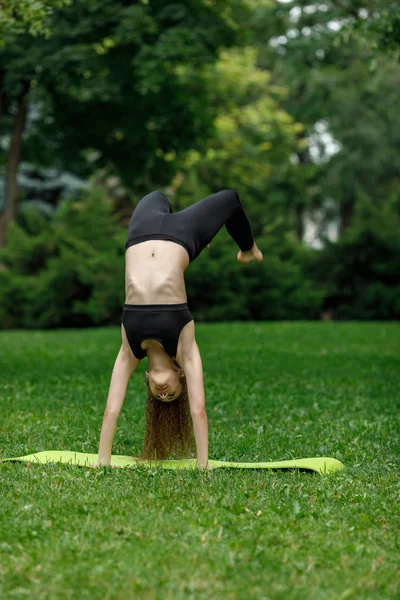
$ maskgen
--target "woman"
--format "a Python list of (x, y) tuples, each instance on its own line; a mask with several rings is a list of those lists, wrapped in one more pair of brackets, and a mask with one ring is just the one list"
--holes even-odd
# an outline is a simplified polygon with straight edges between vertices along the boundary
[[(97, 465), (109, 465), (117, 420), (124, 400), (129, 379), (147, 354), (149, 369), (146, 376), (148, 399), (154, 403), (147, 411), (147, 430), (142, 458), (162, 458), (172, 447), (162, 449), (163, 438), (171, 438), (171, 425), (162, 436), (163, 423), (167, 421), (159, 414), (152, 418), (162, 403), (181, 403), (181, 407), (169, 423), (175, 423), (176, 439), (180, 437), (181, 449), (190, 447), (190, 433), (194, 431), (198, 468), (208, 468), (208, 428), (201, 356), (195, 338), (195, 325), (187, 304), (184, 276), (184, 272), (224, 225), (240, 248), (236, 258), (242, 263), (264, 260), (262, 254), (255, 244), (250, 226), (237, 193), (232, 190), (222, 190), (177, 213), (173, 213), (169, 200), (159, 191), (152, 192), (141, 199), (134, 211), (129, 224), (127, 241), (125, 245), (125, 285), (126, 295), (121, 324), (122, 343), (113, 369), (101, 433)], [(193, 427), (188, 421), (184, 414), (190, 415)], [(153, 433), (157, 425), (159, 429), (158, 436)]]

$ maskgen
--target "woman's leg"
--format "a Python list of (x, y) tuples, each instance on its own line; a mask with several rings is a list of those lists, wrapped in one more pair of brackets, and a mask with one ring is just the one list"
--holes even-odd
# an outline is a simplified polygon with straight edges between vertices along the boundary
[(159, 191), (153, 191), (142, 198), (137, 205), (134, 210), (129, 223), (127, 239), (125, 246), (125, 252), (129, 246), (133, 244), (135, 239), (142, 235), (146, 234), (152, 227), (157, 229), (157, 223), (159, 223), (165, 214), (172, 213), (172, 207), (167, 197)]
[(178, 213), (173, 213), (179, 216), (195, 236), (196, 247), (192, 261), (215, 236), (224, 224), (228, 232), (242, 251), (248, 251), (254, 246), (254, 240), (250, 224), (242, 206), (237, 192), (233, 190), (222, 190), (203, 199), (191, 206)]

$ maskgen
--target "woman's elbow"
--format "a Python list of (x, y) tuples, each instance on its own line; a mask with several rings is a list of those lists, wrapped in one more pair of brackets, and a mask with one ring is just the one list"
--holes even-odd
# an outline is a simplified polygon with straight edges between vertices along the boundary
[(119, 416), (121, 409), (120, 407), (109, 406), (105, 408), (104, 415), (104, 419), (107, 420), (117, 420)]
[(202, 419), (207, 418), (207, 416), (205, 406), (201, 406), (203, 407), (195, 407), (191, 409), (191, 413), (192, 419)]

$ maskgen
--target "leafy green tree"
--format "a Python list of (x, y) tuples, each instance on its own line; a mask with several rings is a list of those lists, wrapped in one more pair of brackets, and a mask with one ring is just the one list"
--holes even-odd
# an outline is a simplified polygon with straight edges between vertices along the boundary
[(177, 206), (182, 207), (217, 189), (233, 188), (238, 191), (254, 226), (255, 236), (260, 234), (276, 212), (276, 205), (279, 201), (274, 194), (278, 181), (285, 178), (292, 154), (298, 149), (297, 135), (304, 127), (281, 108), (281, 102), (287, 92), (284, 88), (272, 85), (269, 72), (257, 67), (257, 49), (249, 47), (224, 51), (218, 61), (209, 67), (208, 75), (212, 85), (212, 102), (219, 109), (215, 118), (214, 135), (207, 142), (207, 149), (203, 152), (193, 150), (188, 152), (180, 171), (173, 181), (171, 186)]
[(343, 27), (342, 36), (343, 43), (347, 43), (349, 37), (353, 37), (364, 45), (368, 45), (374, 52), (389, 54), (398, 59), (400, 58), (400, 3), (389, 0), (374, 0), (374, 2), (365, 2), (356, 15)]
[(0, 221), (0, 245), (5, 243), (6, 224), (15, 217), (17, 192), (15, 182), (29, 106), (35, 106), (36, 113), (24, 138), (24, 159), (40, 166), (54, 166), (60, 170), (68, 169), (83, 177), (88, 176), (94, 168), (102, 168), (111, 164), (127, 186), (140, 192), (151, 187), (165, 184), (175, 173), (184, 153), (193, 147), (204, 148), (204, 139), (211, 135), (216, 108), (210, 102), (210, 89), (205, 73), (207, 65), (216, 59), (221, 48), (242, 42), (244, 35), (238, 24), (249, 17), (249, 7), (240, 0), (231, 0), (223, 5), (193, 0), (188, 3), (149, 2), (140, 0), (128, 3), (111, 0), (76, 0), (73, 4), (57, 11), (50, 23), (53, 35), (49, 38), (10, 34), (0, 52), (0, 59), (4, 66), (0, 77), (5, 127), (10, 136), (6, 173), (6, 214)]
[(335, 201), (343, 232), (350, 223), (359, 190), (370, 193), (381, 203), (385, 200), (398, 176), (398, 152), (400, 120), (396, 98), (400, 74), (399, 64), (386, 56), (379, 57), (369, 45), (353, 36), (343, 43), (341, 32), (347, 25), (361, 19), (366, 3), (362, 0), (345, 0), (339, 3), (329, 0), (323, 3), (300, 0), (295, 3), (276, 5), (258, 10), (257, 44), (260, 49), (260, 66), (270, 70), (273, 84), (284, 86), (290, 91), (282, 103), (283, 108), (297, 121), (305, 126), (299, 134), (301, 143), (297, 152), (297, 168), (288, 170), (288, 177), (282, 187), (285, 207), (293, 201), (297, 207), (299, 239), (301, 238), (305, 207), (323, 207), (327, 199)]
[(51, 29), (49, 25), (49, 21), (53, 11), (71, 4), (72, 0), (54, 0), (50, 1), (36, 0), (2, 0), (0, 7), (0, 46), (4, 45), (4, 41), (3, 36), (11, 33), (16, 34), (24, 34), (27, 30), (29, 34), (34, 36), (43, 35), (47, 38), (51, 36)]

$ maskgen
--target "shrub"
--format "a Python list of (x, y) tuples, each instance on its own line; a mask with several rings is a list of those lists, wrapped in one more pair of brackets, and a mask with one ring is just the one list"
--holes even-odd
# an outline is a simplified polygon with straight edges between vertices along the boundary
[(333, 312), (333, 316), (338, 319), (398, 319), (400, 315), (400, 215), (398, 199), (394, 198), (377, 207), (370, 199), (365, 197), (358, 200), (352, 224), (344, 233), (337, 243), (327, 242), (314, 266), (314, 275), (327, 290), (325, 308)]
[(282, 220), (274, 222), (257, 240), (257, 245), (263, 253), (264, 259), (262, 263), (239, 264), (236, 259), (238, 249), (224, 228), (211, 243), (210, 250), (205, 250), (188, 269), (186, 278), (188, 296), (191, 300), (191, 306), (198, 320), (220, 320), (311, 319), (319, 318), (325, 294), (324, 290), (315, 283), (309, 273), (309, 265), (313, 259), (315, 251), (298, 242), (292, 234), (287, 231)]
[(12, 222), (8, 232), (8, 246), (0, 251), (0, 260), (2, 267), (0, 274), (0, 318), (3, 328), (65, 327), (70, 326), (77, 327), (119, 322), (124, 298), (124, 244), (126, 231), (117, 225), (118, 217), (112, 214), (113, 206), (101, 190), (93, 188), (85, 191), (79, 201), (62, 200), (52, 220), (48, 221), (33, 207), (24, 214), (25, 226)]

